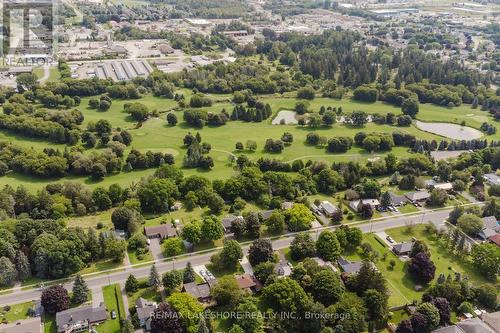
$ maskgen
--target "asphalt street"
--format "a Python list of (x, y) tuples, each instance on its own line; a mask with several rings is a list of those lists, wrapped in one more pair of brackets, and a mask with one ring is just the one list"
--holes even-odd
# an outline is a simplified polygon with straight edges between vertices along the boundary
[[(354, 225), (360, 228), (364, 233), (384, 231), (384, 230), (408, 225), (410, 223), (415, 225), (431, 221), (437, 226), (442, 225), (447, 217), (451, 209), (446, 209), (442, 210), (425, 212), (416, 215), (395, 217), (388, 219), (358, 224)], [(131, 273), (138, 278), (148, 277), (151, 265), (146, 265), (138, 267), (124, 267), (120, 270), (111, 272), (84, 276), (90, 290), (94, 290), (110, 284), (118, 283), (123, 284)], [(211, 257), (215, 251), (205, 253), (196, 253), (174, 260), (167, 261), (161, 260), (156, 262), (156, 266), (159, 272), (162, 273), (175, 269), (183, 269), (189, 261), (194, 266), (209, 263)], [(9, 305), (35, 300), (40, 298), (42, 291), (40, 287), (33, 289), (17, 289), (9, 293), (0, 295), (0, 306)], [(294, 237), (294, 234), (287, 234), (280, 238), (272, 241), (273, 248), (277, 250), (289, 247)], [(334, 229), (335, 225), (318, 229), (313, 234), (313, 238), (316, 238), (322, 230), (329, 228)], [(72, 287), (72, 283), (65, 283), (64, 287), (70, 291)], [(242, 246), (244, 253), (247, 253), (250, 244)]]

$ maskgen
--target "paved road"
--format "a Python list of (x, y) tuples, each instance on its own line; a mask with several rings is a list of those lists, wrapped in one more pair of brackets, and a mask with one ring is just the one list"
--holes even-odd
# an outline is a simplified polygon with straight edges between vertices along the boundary
[[(368, 223), (356, 224), (364, 233), (383, 231), (387, 229), (404, 226), (410, 223), (416, 224), (426, 223), (431, 220), (435, 225), (440, 226), (448, 216), (451, 208), (447, 209), (408, 216), (401, 216), (390, 219)], [(110, 273), (84, 277), (90, 289), (101, 288), (109, 284), (117, 283), (124, 284), (129, 274), (133, 274), (138, 278), (149, 276), (150, 269), (150, 265), (139, 267), (125, 267), (121, 270)], [(199, 265), (208, 264), (214, 251), (200, 254), (195, 253), (189, 256), (180, 258), (173, 261), (161, 261), (156, 263), (157, 270), (161, 273), (175, 269), (183, 269), (189, 261), (194, 266)], [(39, 299), (41, 294), (41, 289), (16, 290), (8, 294), (0, 295), (0, 306), (9, 305)], [(279, 239), (273, 240), (273, 248), (277, 250), (289, 247), (294, 237), (292, 233)], [(334, 227), (325, 227), (316, 230), (313, 234), (313, 238), (317, 238), (321, 230)], [(245, 254), (247, 254), (249, 244), (241, 246)], [(71, 291), (72, 283), (65, 283), (64, 287)]]

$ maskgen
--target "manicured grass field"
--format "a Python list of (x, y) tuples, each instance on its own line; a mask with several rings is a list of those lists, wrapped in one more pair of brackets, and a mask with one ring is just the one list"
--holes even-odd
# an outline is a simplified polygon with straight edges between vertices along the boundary
[[(439, 136), (419, 130), (414, 126), (402, 128), (396, 126), (369, 124), (362, 128), (349, 127), (338, 123), (328, 128), (313, 129), (296, 125), (272, 125), (271, 121), (276, 113), (283, 109), (293, 109), (298, 100), (290, 94), (284, 95), (275, 94), (260, 96), (263, 102), (271, 104), (274, 116), (260, 123), (232, 121), (221, 127), (205, 127), (201, 129), (190, 128), (182, 121), (183, 111), (175, 111), (179, 120), (177, 126), (172, 127), (166, 124), (165, 113), (177, 107), (177, 101), (146, 95), (136, 100), (114, 100), (110, 109), (106, 113), (87, 108), (89, 97), (83, 98), (81, 104), (77, 108), (83, 112), (85, 119), (83, 125), (102, 119), (108, 119), (113, 126), (129, 130), (133, 136), (132, 145), (126, 149), (125, 155), (133, 148), (144, 152), (148, 150), (160, 151), (174, 155), (178, 166), (182, 166), (182, 160), (186, 150), (181, 139), (189, 132), (201, 134), (203, 141), (211, 144), (212, 148), (210, 155), (214, 159), (215, 167), (210, 171), (195, 169), (184, 169), (186, 175), (199, 174), (211, 179), (226, 179), (237, 172), (232, 161), (232, 155), (245, 154), (254, 162), (261, 157), (275, 158), (282, 161), (289, 162), (298, 159), (324, 160), (330, 163), (334, 161), (365, 161), (369, 158), (386, 155), (383, 153), (370, 154), (358, 147), (354, 147), (345, 154), (333, 154), (326, 152), (325, 148), (310, 146), (305, 143), (306, 135), (313, 131), (328, 138), (335, 136), (346, 136), (353, 137), (358, 131), (373, 132), (383, 132), (404, 131), (423, 139), (432, 139), (441, 140)], [(37, 190), (52, 182), (75, 181), (84, 183), (90, 187), (101, 186), (106, 187), (114, 183), (125, 186), (153, 173), (155, 169), (149, 169), (109, 175), (99, 182), (95, 182), (89, 177), (68, 176), (61, 179), (50, 179), (36, 178), (11, 172), (0, 178), (0, 186), (8, 184), (14, 187), (24, 185), (30, 190)], [(465, 120), (467, 125), (478, 128), (482, 122), (487, 120), (492, 124), (491, 117), (487, 112), (471, 109), (469, 104), (449, 109), (429, 104), (422, 104), (417, 118), (424, 121), (446, 121), (459, 123)], [(400, 108), (382, 102), (368, 103), (359, 102), (346, 98), (340, 100), (324, 98), (317, 98), (309, 102), (311, 110), (317, 112), (321, 106), (342, 107), (344, 113), (360, 110), (370, 113), (386, 114), (390, 112), (400, 114)], [(135, 122), (122, 110), (125, 103), (139, 102), (160, 113), (160, 117), (150, 119), (137, 128)], [(1, 131), (0, 140), (11, 141), (26, 147), (33, 147), (39, 151), (48, 146), (63, 150), (66, 145), (58, 145), (42, 140), (33, 139)], [(291, 146), (287, 146), (281, 154), (271, 154), (263, 151), (265, 140), (269, 138), (279, 139), (284, 132), (290, 132), (295, 139)], [(230, 113), (233, 107), (230, 102), (232, 95), (210, 95), (214, 103), (211, 107), (202, 108), (210, 112), (218, 113), (224, 108)], [(235, 150), (236, 141), (244, 143), (250, 139), (257, 142), (257, 150), (253, 152), (246, 151), (240, 152)], [(400, 157), (408, 156), (408, 149), (404, 147), (395, 147), (391, 152)], [(188, 101), (192, 92), (187, 89), (180, 89)], [(487, 138), (500, 139), (500, 132)], [(93, 149), (85, 152), (95, 151), (100, 149)]]
[(0, 322), (4, 322), (5, 321), (8, 323), (12, 323), (16, 321), (29, 318), (28, 311), (33, 305), (33, 302), (29, 301), (31, 302), (27, 302), (16, 304), (10, 305), (10, 309), (9, 311), (5, 311), (3, 307), (0, 311)]
[[(119, 289), (116, 284), (114, 284), (104, 287), (103, 286), (103, 291), (104, 301), (106, 308), (108, 312), (108, 320), (101, 324), (96, 327), (99, 332), (104, 332), (115, 333), (120, 332), (120, 316), (123, 316), (124, 307), (121, 293), (118, 293)], [(117, 316), (115, 319), (111, 319), (111, 311), (115, 311)]]
[[(414, 300), (420, 299), (421, 295), (413, 289), (414, 284), (404, 272), (404, 263), (398, 258), (386, 247), (377, 241), (374, 234), (365, 234), (363, 240), (371, 245), (374, 251), (378, 252), (380, 256), (377, 262), (375, 263), (378, 269), (387, 280), (389, 292), (390, 293), (389, 302), (389, 307), (398, 306), (410, 303)], [(350, 260), (355, 261), (359, 261), (363, 259), (360, 248), (354, 252), (348, 253), (345, 256)], [(391, 259), (395, 259), (396, 265), (392, 271), (389, 267), (389, 263)], [(385, 261), (383, 259), (384, 253), (387, 253)]]
[(108, 260), (104, 261), (101, 261), (90, 264), (90, 266), (85, 268), (79, 272), (81, 273), (79, 274), (88, 274), (111, 269), (118, 268), (122, 265), (122, 263), (118, 263), (113, 261), (114, 260)]
[(445, 245), (443, 241), (434, 236), (427, 234), (423, 225), (419, 225), (417, 226), (413, 226), (410, 231), (405, 227), (386, 230), (386, 233), (393, 238), (396, 242), (400, 242), (411, 239), (413, 237), (423, 240), (429, 247), (431, 254), (431, 258), (436, 266), (436, 270), (435, 279), (442, 273), (446, 276), (450, 273), (453, 277), (454, 272), (461, 273), (462, 276), (468, 276), (469, 280), (478, 285), (490, 282), (477, 272), (470, 261), (470, 258), (462, 254), (452, 253)]
[(44, 328), (44, 333), (55, 333), (57, 332), (57, 328), (55, 319), (55, 315), (50, 315), (44, 314), (43, 318)]
[(144, 255), (140, 261), (138, 257), (136, 251), (128, 251), (128, 254), (131, 265), (138, 264), (146, 262), (154, 260), (153, 259), (151, 252), (149, 251)]
[[(161, 302), (161, 298), (159, 293), (154, 291), (150, 288), (149, 287), (146, 287), (142, 288), (138, 288), (140, 289), (136, 292), (132, 294), (128, 294), (127, 296), (128, 302), (130, 308), (134, 307), (137, 300), (137, 299), (141, 297), (147, 300), (150, 300), (158, 303)], [(139, 285), (146, 285), (147, 279), (139, 279)]]

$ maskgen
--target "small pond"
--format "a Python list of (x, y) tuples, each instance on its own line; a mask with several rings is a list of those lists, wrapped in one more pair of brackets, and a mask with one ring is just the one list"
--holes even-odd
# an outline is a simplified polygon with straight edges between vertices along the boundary
[(452, 139), (457, 140), (469, 140), (476, 139), (480, 138), (483, 134), (482, 132), (476, 129), (470, 127), (449, 123), (437, 123), (416, 121), (416, 125), (419, 129), (435, 134)]

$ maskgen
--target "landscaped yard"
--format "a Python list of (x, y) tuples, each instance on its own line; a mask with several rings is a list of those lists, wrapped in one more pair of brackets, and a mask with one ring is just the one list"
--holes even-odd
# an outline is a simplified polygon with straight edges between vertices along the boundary
[(152, 290), (151, 288), (147, 287), (147, 279), (139, 279), (139, 286), (143, 287), (138, 289), (140, 290), (132, 294), (128, 295), (127, 295), (129, 307), (131, 308), (135, 307), (135, 303), (137, 299), (141, 297), (147, 300), (150, 300), (158, 303), (162, 300), (159, 293)]
[[(120, 332), (120, 318), (124, 318), (124, 308), (123, 301), (119, 286), (117, 284), (113, 284), (105, 287), (103, 287), (104, 302), (108, 313), (108, 320), (101, 324), (97, 326), (97, 331), (104, 333), (113, 333)], [(111, 320), (111, 312), (114, 310), (116, 313), (116, 318)]]
[(148, 251), (146, 254), (142, 255), (142, 259), (139, 259), (136, 251), (128, 251), (128, 255), (130, 260), (130, 262), (132, 265), (139, 264), (153, 260), (153, 257), (150, 251), (148, 249)]
[[(385, 246), (378, 242), (374, 234), (365, 234), (363, 240), (371, 245), (374, 251), (378, 252), (380, 255), (378, 261), (375, 263), (378, 269), (386, 279), (388, 283), (388, 288), (390, 293), (389, 302), (389, 307), (398, 306), (410, 303), (414, 300), (420, 300), (421, 294), (413, 289), (414, 285), (412, 280), (404, 272), (404, 263), (400, 260)], [(346, 253), (345, 257), (350, 260), (355, 261), (360, 261), (364, 259), (359, 248), (356, 252)], [(395, 259), (396, 265), (392, 271), (389, 267), (389, 263), (391, 259)], [(387, 258), (383, 260), (384, 253), (386, 253)]]
[(396, 242), (400, 242), (411, 239), (413, 237), (424, 241), (428, 246), (431, 253), (431, 258), (436, 266), (436, 279), (442, 272), (446, 276), (455, 272), (461, 273), (462, 276), (468, 276), (470, 281), (476, 284), (482, 284), (488, 282), (482, 275), (478, 274), (470, 262), (468, 257), (461, 254), (452, 253), (445, 245), (442, 241), (433, 236), (428, 235), (425, 231), (425, 226), (421, 225), (411, 227), (412, 231), (408, 231), (407, 227), (398, 228), (386, 230), (386, 233), (393, 238)]
[(93, 263), (90, 264), (89, 267), (84, 268), (80, 273), (81, 274), (87, 274), (117, 268), (118, 268), (123, 264), (120, 262), (116, 262), (112, 260), (107, 260), (105, 261), (101, 261)]
[(10, 305), (10, 310), (6, 311), (4, 306), (0, 311), (0, 323), (2, 322), (11, 323), (16, 321), (19, 320), (25, 319), (29, 317), (28, 312), (29, 309), (33, 306), (33, 302), (29, 301), (31, 302), (27, 302), (16, 304)]

